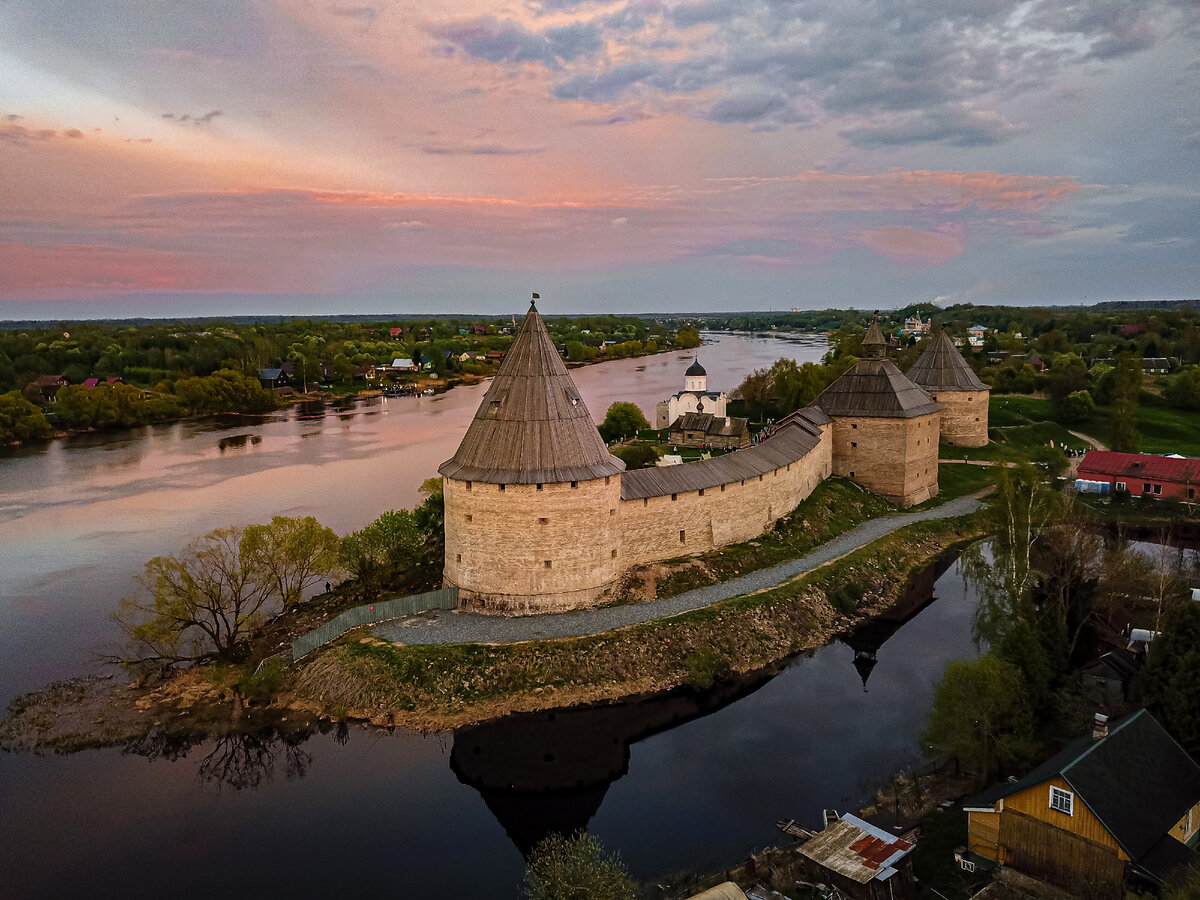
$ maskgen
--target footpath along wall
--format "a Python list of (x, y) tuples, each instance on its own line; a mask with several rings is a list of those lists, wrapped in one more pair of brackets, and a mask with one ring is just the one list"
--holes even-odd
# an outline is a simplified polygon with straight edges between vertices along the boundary
[(455, 609), (458, 604), (458, 590), (454, 586), (425, 593), (382, 601), (353, 608), (345, 611), (318, 628), (298, 638), (292, 645), (292, 659), (297, 660), (310, 652), (355, 628), (434, 609), (447, 610)]

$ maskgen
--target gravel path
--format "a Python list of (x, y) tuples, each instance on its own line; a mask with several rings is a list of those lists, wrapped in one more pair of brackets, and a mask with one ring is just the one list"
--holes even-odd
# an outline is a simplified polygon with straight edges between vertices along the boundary
[(974, 511), (980, 504), (976, 497), (959, 497), (933, 509), (869, 520), (797, 559), (757, 571), (714, 585), (689, 591), (670, 598), (643, 603), (604, 608), (514, 617), (507, 617), (455, 611), (432, 611), (371, 626), (370, 630), (379, 638), (407, 644), (477, 643), (508, 643), (526, 640), (594, 634), (641, 622), (670, 616), (706, 606), (718, 601), (775, 586), (862, 547), (904, 526), (921, 521), (961, 516)]

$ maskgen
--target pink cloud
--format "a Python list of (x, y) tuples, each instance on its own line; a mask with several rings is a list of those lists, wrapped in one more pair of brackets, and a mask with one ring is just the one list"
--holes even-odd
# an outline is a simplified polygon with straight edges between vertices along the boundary
[(888, 258), (900, 262), (925, 265), (939, 265), (964, 252), (965, 246), (962, 236), (948, 230), (933, 232), (922, 231), (908, 226), (885, 226), (862, 232), (863, 243), (875, 252)]

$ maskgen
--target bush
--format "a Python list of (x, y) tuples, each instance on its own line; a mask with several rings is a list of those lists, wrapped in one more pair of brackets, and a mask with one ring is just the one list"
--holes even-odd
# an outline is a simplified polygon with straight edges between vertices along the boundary
[(289, 679), (288, 670), (282, 659), (278, 657), (272, 657), (261, 663), (255, 670), (248, 673), (236, 683), (238, 690), (248, 700), (264, 703), (268, 702), (285, 687)]
[(524, 878), (524, 896), (530, 900), (634, 900), (637, 895), (636, 886), (618, 855), (606, 853), (596, 838), (583, 831), (569, 837), (554, 832), (537, 844), (531, 852)]
[(651, 467), (657, 464), (659, 457), (654, 447), (644, 443), (636, 443), (628, 446), (617, 447), (612, 451), (613, 455), (620, 459), (626, 464), (626, 468), (630, 470)]
[(865, 594), (865, 590), (862, 585), (855, 582), (846, 582), (829, 594), (828, 599), (833, 608), (843, 615), (849, 615), (856, 611), (860, 602)]
[(634, 402), (615, 402), (608, 408), (605, 419), (599, 427), (600, 434), (607, 443), (621, 437), (636, 435), (640, 430), (649, 429), (649, 423), (641, 410)]
[(728, 677), (732, 670), (729, 660), (720, 654), (707, 650), (699, 650), (688, 654), (684, 661), (687, 672), (686, 683), (690, 686), (699, 690), (706, 690), (711, 688), (715, 683)]

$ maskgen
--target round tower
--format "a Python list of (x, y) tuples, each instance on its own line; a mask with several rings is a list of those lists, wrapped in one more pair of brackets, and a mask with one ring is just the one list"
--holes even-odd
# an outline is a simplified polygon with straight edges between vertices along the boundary
[(928, 392), (933, 400), (942, 406), (940, 437), (943, 444), (967, 447), (985, 446), (988, 442), (989, 387), (976, 376), (945, 330), (939, 330), (906, 374), (909, 379)]
[(923, 502), (938, 493), (939, 405), (921, 388), (911, 382), (885, 355), (886, 343), (876, 320), (869, 328), (863, 343), (866, 355), (824, 391), (813, 403), (833, 420), (832, 474), (848, 477), (878, 495), (906, 507)]
[(478, 611), (514, 614), (564, 610), (596, 605), (620, 574), (618, 508), (624, 463), (610, 454), (554, 345), (533, 302), (456, 453), (438, 468), (444, 479), (446, 548), (444, 582), (459, 587), (460, 606)]
[(694, 357), (693, 362), (685, 372), (685, 391), (707, 393), (707, 374), (705, 369), (698, 361), (698, 357)]

